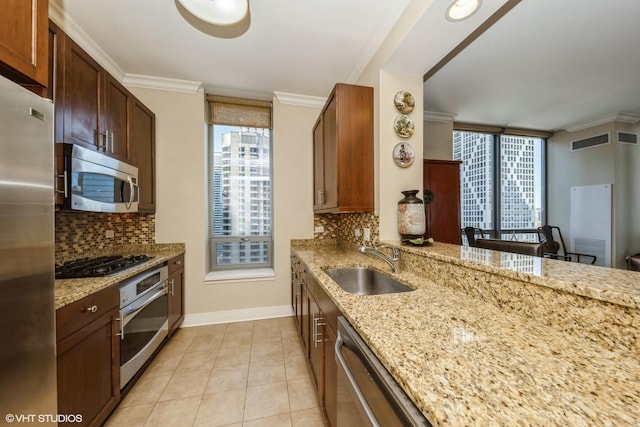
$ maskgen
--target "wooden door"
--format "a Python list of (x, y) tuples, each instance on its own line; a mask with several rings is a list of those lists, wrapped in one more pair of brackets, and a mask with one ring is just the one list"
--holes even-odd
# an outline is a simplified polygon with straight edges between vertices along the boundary
[(104, 151), (104, 136), (100, 134), (101, 130), (102, 112), (101, 98), (104, 90), (102, 86), (104, 79), (104, 71), (98, 63), (94, 60), (75, 43), (71, 39), (67, 39), (65, 57), (65, 65), (63, 118), (63, 136), (64, 142), (77, 144), (100, 151)]
[(142, 213), (155, 213), (156, 204), (155, 193), (155, 116), (153, 112), (136, 99), (132, 97), (131, 102), (129, 125), (130, 129), (131, 159), (134, 166), (138, 167), (139, 200), (138, 211)]
[(20, 83), (27, 84), (35, 83), (47, 87), (48, 80), (48, 0), (3, 0), (0, 16), (0, 67), (8, 73), (12, 79)]
[[(424, 160), (423, 179), (423, 186), (425, 193), (426, 232), (425, 237), (430, 237), (439, 242), (456, 244), (461, 245), (460, 210), (460, 161)], [(430, 192), (432, 199), (427, 196)]]

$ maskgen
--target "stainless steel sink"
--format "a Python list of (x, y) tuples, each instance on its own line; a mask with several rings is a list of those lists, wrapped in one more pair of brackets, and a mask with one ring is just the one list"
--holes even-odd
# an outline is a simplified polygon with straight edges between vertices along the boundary
[(413, 291), (413, 289), (375, 270), (362, 267), (344, 268), (326, 269), (324, 270), (341, 288), (350, 293), (361, 295), (374, 295)]

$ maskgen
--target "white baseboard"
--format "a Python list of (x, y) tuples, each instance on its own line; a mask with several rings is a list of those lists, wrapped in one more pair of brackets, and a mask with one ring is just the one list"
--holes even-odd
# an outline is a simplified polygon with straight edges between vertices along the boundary
[(217, 324), (266, 319), (293, 316), (292, 308), (289, 304), (284, 306), (277, 306), (225, 311), (202, 313), (186, 314), (183, 323), (180, 327), (190, 327)]

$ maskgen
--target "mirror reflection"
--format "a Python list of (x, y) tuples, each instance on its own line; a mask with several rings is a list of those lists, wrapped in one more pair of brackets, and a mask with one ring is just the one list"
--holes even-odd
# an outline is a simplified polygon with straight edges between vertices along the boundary
[[(589, 251), (600, 254), (597, 264), (627, 269), (627, 257), (640, 252), (640, 191), (640, 148), (637, 143), (640, 129), (640, 57), (636, 41), (640, 39), (640, 28), (636, 21), (640, 13), (640, 2), (629, 0), (585, 3), (578, 0), (562, 1), (541, 0), (533, 2), (521, 2), (424, 83), (425, 137), (425, 158), (456, 159), (456, 130), (464, 136), (474, 128), (457, 129), (459, 124), (490, 126), (487, 135), (505, 139), (519, 129), (548, 132), (542, 163), (543, 183), (533, 185), (544, 189), (534, 197), (538, 205), (530, 208), (535, 226), (527, 229), (531, 233), (540, 225), (548, 224), (560, 228), (568, 252), (581, 253)], [(484, 216), (495, 222), (501, 218), (490, 210), (496, 207), (477, 203), (474, 221), (462, 216), (460, 225), (486, 229), (487, 221), (477, 220)], [(494, 192), (483, 197), (504, 198), (507, 185), (527, 185), (525, 179), (516, 178), (499, 186), (485, 185)], [(524, 135), (506, 156), (521, 156), (520, 148), (536, 135)], [(477, 173), (463, 168), (462, 195), (464, 205), (464, 174)], [(527, 236), (517, 235), (516, 240), (527, 241)], [(509, 235), (490, 236), (506, 240)], [(523, 173), (516, 168), (511, 174)]]

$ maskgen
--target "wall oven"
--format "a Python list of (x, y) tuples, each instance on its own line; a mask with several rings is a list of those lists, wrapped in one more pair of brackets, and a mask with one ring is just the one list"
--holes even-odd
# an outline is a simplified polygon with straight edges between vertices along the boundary
[(131, 379), (152, 355), (168, 335), (168, 266), (162, 266), (141, 273), (122, 282), (120, 288), (120, 385), (123, 389)]
[(93, 150), (84, 148), (75, 144), (63, 144), (56, 144), (56, 156), (62, 156), (64, 164), (64, 172), (57, 182), (59, 186), (61, 179), (63, 187), (58, 193), (64, 195), (62, 205), (64, 209), (114, 213), (138, 211), (139, 192), (138, 183), (138, 168)]
[(354, 329), (344, 317), (338, 317), (338, 334), (335, 346), (335, 356), (338, 363), (337, 396), (337, 427), (364, 426), (375, 427), (416, 426), (431, 427), (429, 422), (393, 378)]

